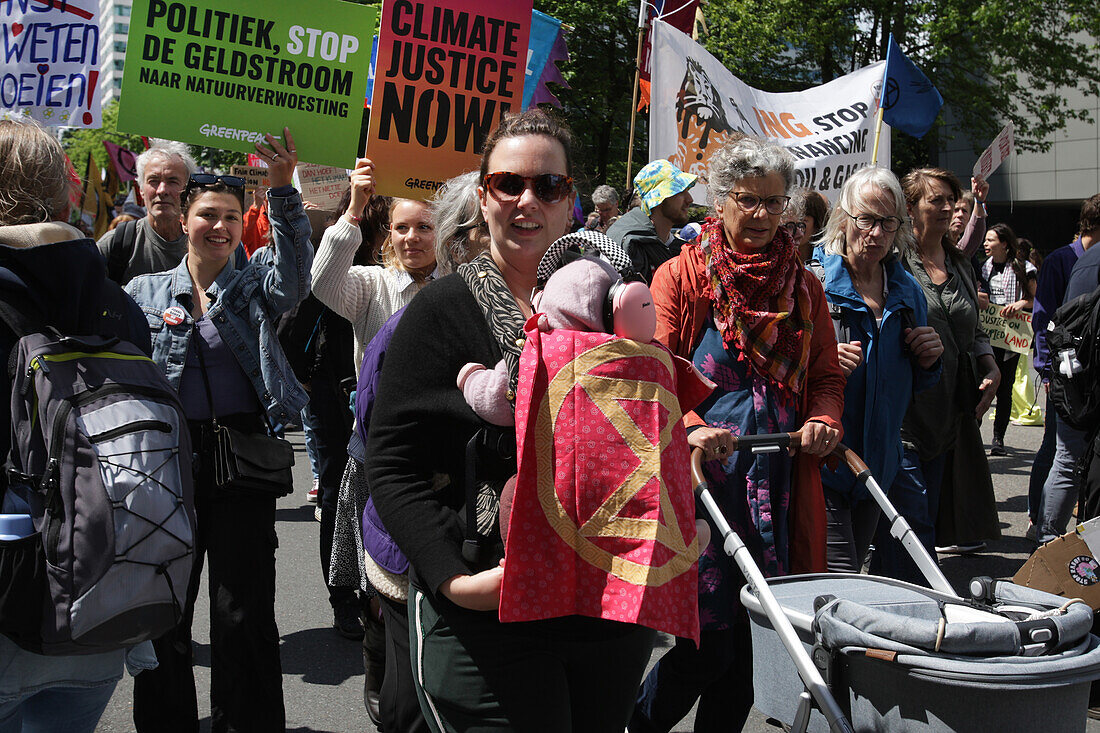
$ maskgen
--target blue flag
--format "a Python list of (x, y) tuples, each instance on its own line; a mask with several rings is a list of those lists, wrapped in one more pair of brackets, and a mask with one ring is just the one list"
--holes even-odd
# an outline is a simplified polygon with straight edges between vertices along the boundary
[(529, 49), (525, 75), (525, 80), (522, 104), (524, 111), (530, 107), (545, 68), (551, 57), (552, 51), (560, 33), (561, 25), (560, 21), (537, 10), (533, 10), (529, 41)]
[(943, 104), (943, 98), (935, 87), (913, 62), (904, 55), (891, 34), (888, 49), (880, 101), (884, 113), (883, 120), (892, 127), (919, 138), (926, 134), (932, 126)]

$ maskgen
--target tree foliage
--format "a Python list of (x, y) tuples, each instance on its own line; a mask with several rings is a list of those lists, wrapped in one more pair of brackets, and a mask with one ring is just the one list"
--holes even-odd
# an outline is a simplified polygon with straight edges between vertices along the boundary
[[(562, 114), (572, 129), (575, 141), (575, 166), (578, 176), (578, 189), (587, 194), (600, 184), (608, 183), (622, 191), (624, 186), (637, 41), (638, 0), (535, 0), (535, 8), (569, 25), (567, 40), (570, 60), (560, 66), (571, 89), (552, 89), (563, 105)], [(648, 161), (644, 116), (639, 114), (634, 149), (634, 172)]]
[[(948, 0), (908, 2), (904, 0), (818, 0), (810, 4), (788, 0), (709, 0), (705, 10), (710, 32), (705, 41), (706, 48), (747, 83), (771, 91), (789, 91), (824, 82), (884, 58), (890, 34), (938, 88), (950, 109), (954, 130), (966, 136), (978, 153), (1008, 120), (1014, 124), (1017, 146), (1025, 150), (1047, 150), (1052, 136), (1071, 119), (1089, 119), (1088, 110), (1074, 105), (1066, 98), (1072, 89), (1094, 97), (1100, 90), (1100, 65), (1096, 64), (1100, 19), (1094, 0), (1055, 0), (1038, 4), (1024, 0)], [(945, 130), (941, 114), (940, 126), (919, 143), (899, 133), (895, 137), (895, 168), (899, 155), (932, 161)]]
[(82, 179), (86, 178), (88, 155), (90, 152), (102, 172), (108, 164), (108, 156), (102, 141), (107, 140), (137, 153), (144, 149), (141, 136), (117, 132), (118, 100), (114, 99), (101, 108), (102, 127), (98, 129), (67, 128), (62, 135), (61, 142), (77, 173)]

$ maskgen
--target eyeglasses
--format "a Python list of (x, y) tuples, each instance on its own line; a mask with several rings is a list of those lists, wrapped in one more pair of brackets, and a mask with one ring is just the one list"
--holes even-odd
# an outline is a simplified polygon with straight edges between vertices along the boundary
[(246, 181), (240, 177), (229, 175), (219, 175), (203, 173), (196, 173), (190, 175), (186, 188), (188, 191), (196, 187), (202, 187), (214, 185), (220, 183), (230, 188), (239, 189), (244, 190)]
[(890, 233), (897, 232), (904, 220), (894, 216), (884, 217), (875, 217), (865, 214), (854, 216), (847, 212), (844, 212), (854, 221), (857, 228), (864, 231), (868, 231), (874, 228), (876, 224), (880, 225), (883, 232)]
[(519, 199), (530, 183), (536, 198), (546, 204), (556, 204), (565, 198), (572, 189), (573, 179), (567, 176), (554, 174), (543, 174), (536, 176), (525, 176), (510, 172), (495, 172), (486, 175), (483, 182), (494, 198), (502, 203), (510, 203)]
[(774, 196), (763, 198), (753, 194), (742, 192), (731, 192), (729, 195), (743, 212), (751, 214), (763, 205), (768, 214), (779, 215), (788, 207), (790, 196)]
[(805, 233), (807, 230), (807, 226), (802, 222), (788, 222), (781, 225), (787, 232), (793, 236), (799, 234)]

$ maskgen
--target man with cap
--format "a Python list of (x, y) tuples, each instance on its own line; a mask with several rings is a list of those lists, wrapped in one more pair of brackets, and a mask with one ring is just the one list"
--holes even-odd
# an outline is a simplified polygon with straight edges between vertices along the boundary
[(641, 201), (641, 205), (621, 216), (607, 231), (607, 236), (621, 245), (630, 257), (636, 271), (649, 284), (656, 269), (665, 261), (676, 255), (682, 242), (673, 235), (672, 230), (688, 223), (688, 209), (691, 204), (689, 189), (697, 182), (697, 176), (685, 173), (667, 160), (660, 159), (651, 162), (640, 170), (634, 180), (635, 190)]

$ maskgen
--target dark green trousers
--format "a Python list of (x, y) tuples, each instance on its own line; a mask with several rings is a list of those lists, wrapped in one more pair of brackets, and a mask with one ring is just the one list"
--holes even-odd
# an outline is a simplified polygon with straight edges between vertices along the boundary
[(433, 600), (414, 587), (410, 588), (410, 642), (414, 674), (424, 715), (446, 733), (466, 732), (569, 733), (622, 733), (630, 718), (636, 694), (653, 648), (657, 632), (640, 626), (577, 616), (545, 621), (501, 624), (495, 612), (480, 614), (453, 610), (445, 616), (436, 606), (449, 606), (446, 600)]

